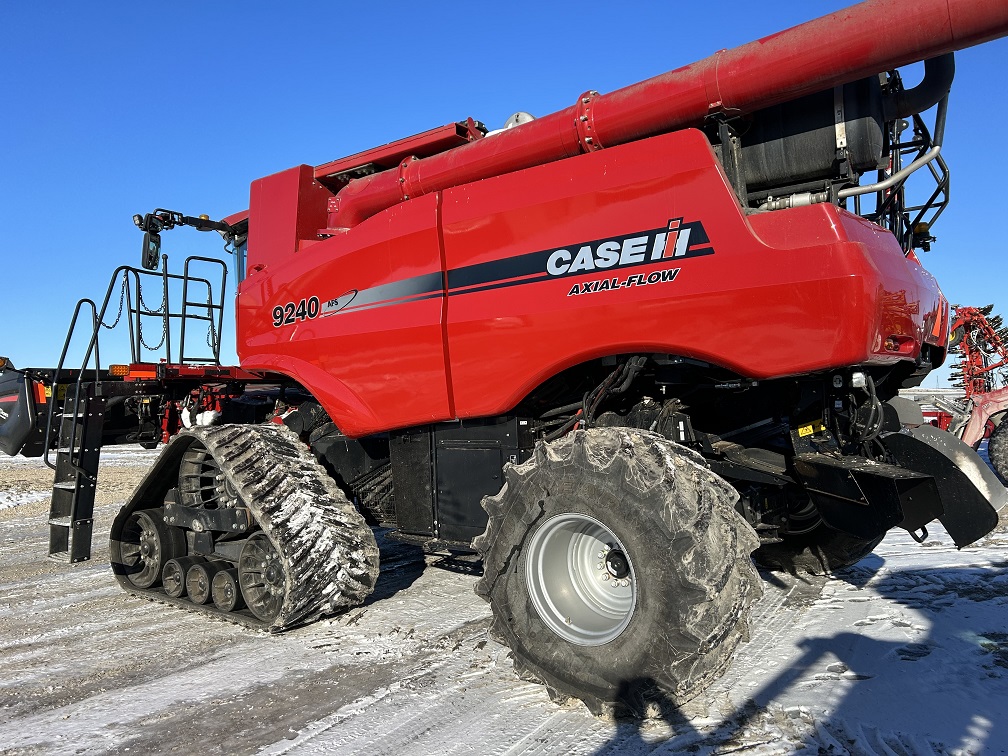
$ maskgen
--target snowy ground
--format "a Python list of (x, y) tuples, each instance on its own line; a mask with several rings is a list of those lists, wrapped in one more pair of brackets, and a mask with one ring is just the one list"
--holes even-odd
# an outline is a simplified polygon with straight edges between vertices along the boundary
[(751, 641), (743, 645), (726, 675), (697, 700), (653, 720), (611, 722), (594, 718), (580, 705), (555, 706), (540, 686), (514, 677), (506, 649), (487, 639), (488, 609), (473, 593), (473, 565), (426, 557), (410, 547), (383, 541), (383, 571), (375, 597), (358, 610), (276, 637), (125, 595), (110, 574), (106, 535), (115, 512), (154, 456), (137, 448), (104, 455), (98, 497), (94, 559), (72, 568), (46, 559), (49, 470), (36, 461), (0, 457), (0, 747), (3, 753), (119, 753), (414, 754), (871, 753), (1008, 753), (1008, 528), (1004, 525), (976, 546), (959, 552), (939, 527), (923, 547), (896, 530), (862, 563), (830, 579), (765, 576), (767, 590), (753, 612)]

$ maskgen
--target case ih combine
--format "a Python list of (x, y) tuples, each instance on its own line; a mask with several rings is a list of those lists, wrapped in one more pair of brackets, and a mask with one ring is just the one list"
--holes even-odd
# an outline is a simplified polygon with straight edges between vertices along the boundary
[[(864, 3), (609, 94), (587, 91), (567, 109), (536, 120), (519, 113), (497, 134), (469, 119), (315, 167), (303, 165), (252, 182), (249, 209), (218, 222), (161, 210), (134, 218), (145, 234), (143, 268), (118, 268), (103, 303), (81, 302), (91, 343), (81, 369), (3, 370), (0, 443), (7, 453), (55, 455), (50, 552), (71, 561), (88, 558), (99, 447), (114, 440), (169, 441), (111, 530), (112, 568), (127, 591), (264, 628), (281, 630), (360, 603), (378, 579), (379, 553), (370, 523), (432, 550), (479, 552), (485, 569), (476, 590), (493, 607), (493, 634), (512, 648), (518, 669), (597, 711), (660, 696), (685, 701), (722, 672), (746, 630), (749, 606), (762, 589), (751, 558), (772, 567), (834, 569), (861, 559), (895, 526), (922, 540), (936, 518), (961, 547), (993, 529), (1006, 491), (968, 445), (929, 424), (897, 391), (920, 381), (947, 358), (949, 305), (916, 257), (947, 197), (947, 174), (940, 154), (955, 50), (1008, 34), (1008, 6), (1000, 0), (920, 0), (911, 20), (890, 0)], [(221, 233), (235, 254), (238, 368), (219, 365), (223, 263), (191, 257), (182, 274), (170, 274), (160, 250), (162, 232), (180, 224)], [(102, 371), (96, 347), (101, 326), (126, 319), (132, 339), (132, 364)], [(903, 188), (920, 168), (937, 181), (929, 200), (914, 205)], [(925, 60), (924, 80), (905, 88), (896, 68)], [(209, 327), (210, 356), (190, 354), (195, 326)], [(153, 333), (161, 335), (161, 359), (147, 357)], [(880, 34), (898, 14), (900, 34)], [(919, 116), (937, 104), (933, 125)]]

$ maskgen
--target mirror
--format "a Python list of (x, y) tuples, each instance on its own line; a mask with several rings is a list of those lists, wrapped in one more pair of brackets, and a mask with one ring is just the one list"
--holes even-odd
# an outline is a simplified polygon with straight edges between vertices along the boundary
[(144, 269), (149, 270), (157, 270), (160, 259), (160, 234), (153, 232), (145, 232), (144, 237), (141, 264)]

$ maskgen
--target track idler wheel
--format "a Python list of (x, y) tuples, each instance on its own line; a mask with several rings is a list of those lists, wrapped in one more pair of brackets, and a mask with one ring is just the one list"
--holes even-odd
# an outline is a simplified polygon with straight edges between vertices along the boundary
[(257, 618), (265, 622), (271, 622), (280, 614), (286, 590), (286, 579), (282, 563), (273, 545), (264, 533), (257, 533), (248, 539), (241, 552), (238, 570), (238, 578), (242, 594), (249, 609)]
[(214, 605), (219, 611), (228, 612), (243, 608), (245, 605), (238, 579), (238, 570), (234, 568), (228, 568), (220, 571), (215, 574), (212, 581), (212, 598)]
[(121, 539), (121, 557), (129, 582), (139, 588), (150, 588), (157, 585), (161, 581), (163, 568), (166, 562), (185, 552), (185, 539), (181, 531), (168, 525), (164, 521), (162, 509), (146, 509), (132, 513), (124, 526)]
[(187, 571), (185, 580), (186, 590), (190, 600), (196, 604), (205, 604), (211, 599), (212, 583), (213, 579), (216, 574), (229, 566), (227, 563), (218, 561), (208, 561), (192, 565)]
[(195, 565), (205, 561), (205, 557), (197, 556), (173, 558), (165, 563), (162, 576), (162, 584), (167, 595), (173, 598), (180, 598), (186, 595), (186, 578), (188, 570)]

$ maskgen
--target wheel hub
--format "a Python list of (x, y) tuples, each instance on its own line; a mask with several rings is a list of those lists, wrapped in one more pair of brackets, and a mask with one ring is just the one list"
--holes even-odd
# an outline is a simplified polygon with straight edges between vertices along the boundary
[(607, 569), (613, 578), (621, 580), (629, 576), (630, 572), (629, 562), (621, 551), (617, 550), (612, 550), (607, 554), (605, 564)]
[(282, 570), (275, 560), (268, 563), (264, 563), (264, 575), (267, 582), (272, 588), (282, 584), (283, 578)]
[(175, 556), (181, 545), (177, 543), (170, 528), (164, 524), (161, 510), (138, 510), (131, 515), (125, 524), (121, 536), (121, 558), (127, 577), (132, 584), (141, 588), (150, 588), (160, 581), (162, 568), (165, 561)]
[(529, 597), (540, 618), (555, 633), (573, 644), (586, 646), (601, 645), (617, 638), (630, 623), (637, 602), (637, 587), (633, 564), (616, 535), (598, 520), (586, 515), (571, 513), (553, 517), (542, 524), (530, 539), (525, 570)]
[(241, 552), (238, 569), (238, 578), (241, 592), (248, 607), (257, 618), (270, 623), (280, 614), (285, 596), (286, 580), (282, 564), (273, 545), (263, 533), (257, 533), (248, 539)]

